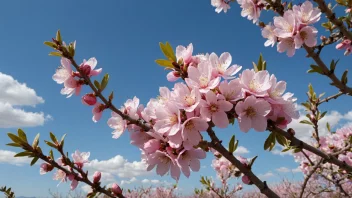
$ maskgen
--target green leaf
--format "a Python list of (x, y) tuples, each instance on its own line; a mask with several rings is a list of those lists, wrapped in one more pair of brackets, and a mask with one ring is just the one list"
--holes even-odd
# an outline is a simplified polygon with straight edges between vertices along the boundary
[(62, 38), (61, 35), (60, 30), (58, 30), (56, 36), (56, 40), (60, 42), (61, 43), (62, 42)]
[(268, 137), (265, 142), (264, 145), (264, 150), (268, 150), (268, 148), (270, 152), (275, 145), (275, 134), (272, 132)]
[(290, 147), (286, 147), (288, 148), (284, 148), (281, 152), (286, 152), (290, 150)]
[(64, 145), (64, 141), (66, 134), (64, 134), (61, 139), (60, 144), (61, 147), (65, 146)]
[(331, 128), (329, 123), (327, 122), (326, 126), (329, 132), (331, 132)]
[(53, 151), (51, 149), (49, 152), (49, 157), (50, 155), (51, 159), (55, 159), (54, 156)]
[(318, 120), (322, 119), (326, 114), (328, 112), (326, 111), (322, 113), (318, 118)]
[(109, 74), (105, 74), (101, 82), (101, 87), (100, 91), (103, 91), (106, 87), (108, 84), (109, 78)]
[(30, 166), (32, 166), (37, 162), (39, 158), (38, 157), (34, 157), (30, 164)]
[(174, 66), (171, 61), (162, 59), (157, 59), (159, 60), (155, 60), (156, 63), (161, 66), (168, 68), (174, 68)]
[(302, 121), (299, 122), (303, 124), (313, 125), (310, 121), (306, 120), (302, 120)]
[(44, 44), (52, 48), (56, 48), (58, 46), (54, 43), (49, 41), (45, 41)]
[(160, 48), (163, 53), (168, 60), (175, 62), (177, 61), (174, 53), (172, 48), (168, 42), (165, 43), (167, 44), (164, 44), (160, 42), (160, 44), (159, 42)]
[(333, 60), (331, 61), (330, 66), (330, 72), (334, 72), (337, 64), (339, 62), (339, 58), (336, 62)]
[(287, 145), (287, 139), (282, 135), (277, 133), (276, 135), (276, 139), (279, 144), (283, 146)]
[(96, 87), (99, 91), (101, 87), (99, 82), (96, 80), (94, 82), (95, 87)]
[(57, 149), (57, 146), (51, 142), (44, 140), (44, 141), (47, 145), (56, 149)]
[(30, 156), (34, 153), (26, 151), (25, 151), (23, 152), (18, 153), (13, 157), (21, 157)]
[(234, 147), (235, 139), (235, 135), (233, 135), (230, 140), (229, 145), (229, 152), (232, 153), (234, 152)]
[(310, 65), (311, 69), (306, 72), (311, 73), (315, 73), (324, 74), (323, 70), (318, 66), (316, 65)]
[(259, 71), (258, 68), (257, 64), (253, 62), (252, 61), (253, 67), (255, 72), (258, 72)]
[(5, 145), (8, 145), (6, 146), (19, 147), (23, 147), (19, 144), (15, 143), (9, 143)]
[(234, 146), (234, 152), (235, 152), (238, 146), (239, 141), (237, 139)]
[(22, 139), (23, 141), (27, 143), (27, 137), (25, 133), (22, 129), (18, 129), (18, 137)]
[(308, 88), (309, 88), (308, 94), (309, 92), (310, 96), (313, 96), (314, 94), (314, 90), (312, 84), (309, 84)]
[(259, 59), (257, 65), (258, 71), (264, 70), (263, 69), (263, 59), (262, 54), (260, 54)]
[(348, 72), (348, 70), (346, 70), (343, 74), (341, 78), (341, 82), (344, 84), (347, 84), (348, 80), (347, 76)]
[(56, 136), (51, 132), (50, 133), (50, 137), (51, 139), (54, 143), (58, 143)]
[(56, 56), (61, 57), (64, 56), (60, 53), (62, 52), (50, 52), (49, 55), (52, 56)]
[(34, 139), (32, 145), (32, 146), (35, 150), (38, 145), (39, 143), (39, 140), (40, 134), (38, 133)]
[(24, 144), (24, 141), (22, 139), (11, 133), (8, 133), (8, 137), (15, 143), (22, 144), (20, 145)]

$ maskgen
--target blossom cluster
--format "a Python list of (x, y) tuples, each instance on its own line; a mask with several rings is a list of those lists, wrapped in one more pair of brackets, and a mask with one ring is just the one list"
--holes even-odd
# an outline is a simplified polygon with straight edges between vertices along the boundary
[(264, 45), (267, 46), (274, 46), (277, 41), (277, 51), (281, 53), (286, 51), (288, 56), (291, 57), (295, 54), (295, 50), (301, 48), (304, 44), (309, 47), (314, 47), (317, 43), (317, 29), (311, 25), (319, 21), (320, 19), (321, 12), (319, 8), (313, 6), (313, 5), (310, 1), (306, 1), (301, 5), (294, 5), (292, 10), (285, 11), (283, 16), (274, 17), (274, 25), (269, 24), (264, 27), (262, 31), (262, 36), (267, 39)]
[[(352, 165), (352, 149), (351, 145), (352, 131), (352, 127), (345, 127), (337, 130), (336, 132), (320, 138), (319, 149), (335, 157), (349, 165)], [(320, 175), (331, 180), (337, 181), (349, 180), (349, 179), (344, 177), (346, 176), (346, 171), (340, 170), (338, 166), (328, 163), (322, 163), (319, 167), (315, 175), (316, 176)], [(313, 164), (317, 164), (320, 159), (314, 153), (307, 152), (307, 158), (301, 153), (295, 153), (294, 157), (296, 161), (300, 163), (300, 168), (304, 174), (308, 175), (314, 166)]]
[[(242, 67), (237, 65), (231, 65), (232, 57), (228, 52), (222, 53), (219, 58), (215, 53), (193, 56), (193, 47), (191, 43), (188, 47), (180, 46), (176, 47), (176, 58), (179, 63), (178, 67), (184, 72), (185, 82), (176, 82), (172, 90), (166, 87), (160, 87), (160, 97), (151, 99), (144, 108), (137, 97), (127, 100), (119, 110), (135, 120), (140, 120), (152, 127), (149, 131), (145, 131), (140, 127), (125, 120), (118, 114), (113, 112), (107, 124), (114, 129), (112, 138), (119, 138), (126, 128), (130, 133), (131, 143), (141, 149), (143, 158), (148, 165), (148, 170), (156, 169), (157, 174), (163, 175), (169, 172), (174, 179), (179, 180), (181, 171), (186, 177), (190, 177), (190, 171), (198, 171), (200, 167), (200, 160), (206, 157), (205, 151), (197, 147), (203, 138), (201, 132), (207, 130), (211, 123), (220, 128), (227, 128), (231, 119), (237, 118), (241, 132), (247, 132), (252, 128), (257, 131), (265, 131), (269, 119), (273, 121), (280, 127), (284, 128), (295, 118), (299, 118), (296, 109), (295, 99), (291, 93), (285, 93), (286, 83), (282, 81), (277, 81), (276, 77), (265, 71), (244, 70), (238, 77), (233, 77)], [(178, 75), (179, 70), (174, 69), (167, 76), (168, 81), (176, 81), (180, 75)]]

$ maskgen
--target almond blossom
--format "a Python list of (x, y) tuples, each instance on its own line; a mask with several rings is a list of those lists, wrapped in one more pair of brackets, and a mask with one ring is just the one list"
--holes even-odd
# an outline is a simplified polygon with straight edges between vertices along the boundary
[(225, 81), (221, 82), (219, 88), (220, 93), (224, 96), (227, 101), (231, 102), (235, 102), (245, 97), (245, 92), (242, 91), (242, 84), (240, 83), (240, 79), (237, 78), (230, 81), (231, 82)]
[(200, 167), (200, 163), (199, 159), (204, 159), (206, 156), (206, 152), (201, 149), (193, 149), (189, 150), (184, 150), (180, 152), (178, 157), (176, 161), (185, 176), (188, 177), (190, 176), (190, 169), (193, 171), (199, 171)]
[(251, 128), (254, 128), (257, 132), (265, 131), (267, 126), (267, 119), (265, 116), (269, 114), (271, 107), (269, 103), (264, 100), (260, 99), (257, 99), (257, 98), (253, 96), (249, 96), (243, 101), (238, 102), (235, 108), (235, 110), (238, 116), (239, 116), (238, 119), (240, 130), (244, 132), (248, 132)]
[(102, 116), (102, 114), (105, 109), (105, 105), (104, 105), (100, 103), (98, 101), (92, 110), (93, 116), (92, 118), (93, 122), (96, 122), (100, 120)]
[(111, 136), (115, 139), (119, 138), (125, 130), (126, 128), (126, 122), (121, 116), (114, 112), (112, 112), (111, 115), (112, 116), (108, 121), (107, 123), (110, 128), (114, 129), (113, 133), (112, 131), (113, 136)]
[(93, 57), (94, 58), (90, 58), (88, 61), (84, 60), (83, 59), (83, 63), (79, 66), (81, 67), (79, 67), (82, 72), (87, 76), (89, 77), (93, 76), (97, 76), (98, 75), (102, 72), (102, 68), (95, 70), (94, 70), (97, 64), (97, 60)]
[(182, 126), (182, 136), (184, 143), (184, 147), (187, 149), (189, 149), (196, 145), (201, 141), (201, 137), (200, 132), (202, 131), (206, 131), (208, 127), (208, 125), (206, 121), (198, 117), (191, 117), (184, 122)]
[(295, 53), (295, 42), (293, 38), (289, 37), (290, 38), (280, 38), (279, 42), (277, 46), (277, 51), (281, 53), (285, 52), (286, 51), (288, 52), (286, 53), (288, 57), (292, 57)]
[(222, 77), (225, 79), (233, 78), (232, 76), (239, 72), (239, 69), (240, 71), (242, 67), (237, 65), (230, 66), (232, 61), (232, 56), (227, 52), (220, 54), (220, 59), (215, 53), (211, 53), (209, 57), (209, 61), (211, 62), (213, 68), (213, 73), (214, 77)]
[(274, 32), (275, 26), (274, 26), (272, 24), (266, 25), (262, 30), (262, 36), (268, 40), (264, 43), (264, 47), (265, 45), (266, 47), (271, 45), (273, 47), (277, 41), (277, 37)]
[(178, 180), (180, 176), (180, 169), (173, 158), (168, 154), (164, 152), (160, 151), (157, 151), (148, 156), (146, 160), (148, 164), (147, 171), (149, 171), (153, 169), (156, 165), (156, 173), (161, 176), (165, 175), (170, 169), (170, 174), (173, 179)]
[(174, 87), (174, 92), (173, 90), (172, 97), (173, 97), (175, 101), (177, 106), (181, 109), (183, 109), (187, 112), (192, 112), (198, 105), (200, 101), (201, 97), (198, 88), (195, 88), (191, 90), (186, 84), (182, 83), (176, 83)]
[(318, 31), (314, 27), (308, 26), (306, 26), (299, 30), (294, 38), (295, 46), (296, 49), (302, 48), (300, 47), (304, 44), (305, 44), (309, 47), (313, 47), (317, 44), (317, 40), (316, 36)]
[(230, 102), (227, 101), (222, 99), (218, 100), (218, 99), (214, 92), (209, 91), (205, 96), (206, 100), (202, 100), (202, 106), (200, 110), (202, 116), (208, 121), (212, 120), (212, 121), (215, 125), (216, 126), (220, 128), (226, 128), (229, 123), (229, 121), (226, 112), (231, 110), (233, 106)]
[(212, 89), (213, 89), (218, 85), (220, 81), (220, 77), (212, 78), (212, 66), (210, 62), (208, 61), (204, 61), (199, 64), (197, 68), (193, 67), (189, 67), (188, 70), (188, 76), (185, 80), (188, 86), (195, 88), (198, 88), (201, 93), (205, 93)]
[(275, 27), (274, 32), (277, 37), (284, 38), (288, 38), (293, 37), (297, 29), (296, 28), (296, 21), (295, 16), (292, 10), (289, 10), (284, 13), (283, 17), (279, 16), (280, 17), (274, 17), (274, 24), (276, 28)]
[(174, 135), (180, 130), (181, 126), (180, 112), (176, 105), (171, 103), (169, 103), (164, 107), (166, 108), (162, 108), (156, 109), (156, 112), (157, 120), (154, 126), (154, 130), (159, 133), (162, 134), (166, 133), (171, 136)]
[(191, 63), (192, 59), (193, 47), (192, 43), (190, 44), (186, 47), (180, 45), (176, 47), (176, 57), (177, 61), (180, 61), (182, 59), (184, 64), (188, 64)]
[(315, 23), (320, 20), (320, 18), (321, 12), (319, 8), (314, 8), (312, 3), (309, 1), (305, 1), (302, 5), (298, 6), (299, 5), (294, 5), (292, 8), (293, 11), (298, 22), (303, 25), (309, 25)]
[(254, 0), (238, 0), (238, 4), (239, 2), (241, 9), (242, 7), (241, 16), (243, 17), (247, 17), (248, 20), (253, 20), (253, 23), (257, 23), (259, 19), (261, 11), (260, 7), (256, 4), (260, 1)]
[(82, 168), (84, 164), (89, 162), (88, 159), (90, 155), (90, 152), (82, 152), (82, 153), (78, 150), (76, 150), (75, 153), (72, 154), (73, 161), (77, 166), (77, 167), (81, 169)]
[(270, 81), (270, 77), (267, 71), (266, 70), (262, 71), (256, 72), (253, 70), (245, 69), (242, 73), (240, 77), (240, 81), (242, 85), (242, 87), (247, 93), (252, 94), (258, 97), (262, 97), (267, 95), (267, 90), (269, 90), (271, 86)]
[(229, 3), (225, 0), (211, 0), (211, 5), (217, 8), (215, 10), (217, 13), (221, 13), (219, 12), (224, 11), (225, 14), (229, 8), (230, 9)]

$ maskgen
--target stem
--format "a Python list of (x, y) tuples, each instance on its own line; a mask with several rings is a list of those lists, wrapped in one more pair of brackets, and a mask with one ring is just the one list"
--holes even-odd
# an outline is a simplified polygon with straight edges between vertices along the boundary
[(318, 163), (314, 166), (312, 170), (307, 176), (304, 181), (300, 194), (300, 196), (298, 197), (302, 198), (304, 193), (304, 191), (308, 182), (311, 177), (316, 171), (319, 167), (322, 162), (323, 162), (323, 158), (321, 158)]
[(148, 131), (152, 128), (148, 125), (150, 124), (145, 123), (141, 120), (136, 120), (125, 114), (115, 107), (109, 100), (105, 98), (102, 94), (93, 84), (89, 77), (82, 72), (79, 67), (79, 66), (73, 58), (74, 57), (65, 57), (68, 58), (70, 60), (72, 64), (75, 68), (80, 74), (94, 92), (102, 101), (105, 105), (107, 107), (119, 115), (125, 120), (129, 121), (129, 124), (134, 124), (142, 128), (143, 130)]
[(259, 179), (251, 170), (246, 167), (231, 153), (221, 144), (221, 142), (216, 135), (211, 126), (207, 129), (207, 132), (211, 139), (210, 146), (217, 151), (228, 160), (235, 166), (245, 175), (249, 177), (250, 181), (258, 187), (261, 193), (265, 195), (270, 198), (279, 198), (279, 196), (268, 187), (265, 181), (264, 182)]
[(352, 172), (352, 166), (347, 165), (346, 163), (339, 160), (333, 155), (326, 154), (326, 153), (302, 141), (296, 138), (288, 132), (285, 131), (277, 127), (273, 124), (270, 121), (268, 124), (267, 130), (271, 131), (272, 132), (276, 132), (282, 135), (287, 139), (290, 140), (290, 145), (293, 146), (307, 150), (321, 157), (327, 162), (334, 164), (340, 167), (340, 168), (349, 172)]
[(314, 0), (318, 5), (322, 13), (324, 13), (329, 20), (330, 21), (335, 25), (336, 25), (338, 29), (342, 32), (344, 36), (348, 38), (348, 39), (352, 41), (352, 35), (349, 31), (345, 26), (341, 20), (337, 19), (334, 12), (333, 13), (331, 9), (329, 9), (324, 0)]
[(342, 92), (340, 92), (336, 94), (328, 97), (324, 99), (319, 101), (317, 104), (317, 106), (325, 102), (327, 102), (333, 99), (336, 99), (342, 95), (344, 95), (344, 93)]
[(312, 166), (314, 165), (314, 164), (306, 153), (302, 150), (301, 152), (302, 152), (304, 156), (305, 156)]

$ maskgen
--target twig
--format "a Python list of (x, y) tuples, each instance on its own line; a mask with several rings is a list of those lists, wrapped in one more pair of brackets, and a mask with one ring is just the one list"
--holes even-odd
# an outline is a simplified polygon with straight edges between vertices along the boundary
[(317, 104), (317, 106), (325, 102), (327, 102), (333, 99), (336, 99), (341, 96), (345, 94), (342, 92), (340, 92), (336, 94), (328, 97), (324, 99), (319, 101)]
[(311, 177), (316, 171), (319, 167), (322, 162), (323, 162), (323, 158), (321, 158), (318, 163), (314, 166), (312, 170), (307, 176), (305, 179), (303, 184), (302, 187), (300, 194), (300, 196), (298, 197), (302, 198), (304, 193), (304, 191), (308, 182)]
[(251, 170), (246, 167), (223, 146), (218, 138), (212, 128), (212, 126), (208, 126), (210, 127), (206, 130), (211, 139), (210, 146), (217, 151), (228, 160), (235, 166), (245, 175), (249, 177), (250, 181), (258, 187), (261, 193), (266, 195), (267, 197), (272, 198), (279, 198), (279, 196), (268, 187), (265, 181), (264, 182), (259, 179)]

